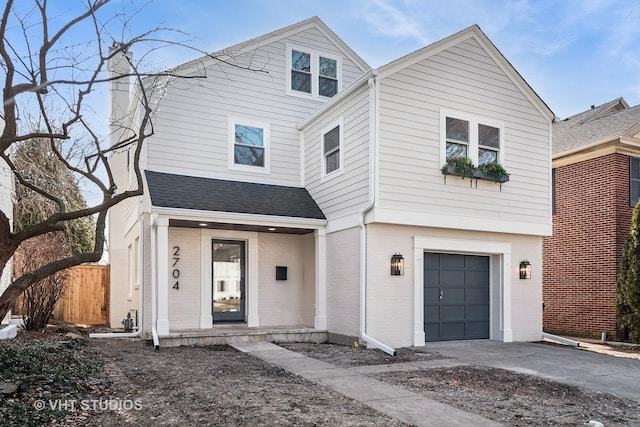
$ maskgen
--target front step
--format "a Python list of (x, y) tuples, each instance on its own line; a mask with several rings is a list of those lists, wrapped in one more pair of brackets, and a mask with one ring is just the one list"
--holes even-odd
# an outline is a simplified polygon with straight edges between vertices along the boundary
[(245, 328), (238, 330), (223, 328), (218, 329), (214, 328), (206, 330), (196, 331), (171, 332), (169, 335), (159, 336), (160, 347), (196, 346), (219, 345), (264, 341), (278, 343), (288, 343), (305, 342), (322, 343), (327, 341), (328, 337), (327, 331), (310, 328), (288, 329), (272, 328), (274, 329), (262, 328)]

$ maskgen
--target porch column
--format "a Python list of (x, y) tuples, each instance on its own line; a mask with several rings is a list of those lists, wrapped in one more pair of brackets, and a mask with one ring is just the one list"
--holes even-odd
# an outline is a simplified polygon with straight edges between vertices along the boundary
[(327, 328), (326, 301), (326, 233), (324, 229), (319, 229), (314, 232), (315, 238), (315, 309), (314, 327), (317, 329), (326, 330)]
[(169, 252), (168, 243), (168, 230), (169, 220), (165, 217), (157, 217), (157, 283), (158, 287), (157, 296), (157, 319), (156, 326), (158, 335), (169, 335), (168, 305), (168, 290), (169, 286), (168, 275)]

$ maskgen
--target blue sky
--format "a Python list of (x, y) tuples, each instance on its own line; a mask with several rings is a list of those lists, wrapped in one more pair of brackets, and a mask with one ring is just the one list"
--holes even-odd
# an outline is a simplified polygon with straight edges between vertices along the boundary
[[(379, 67), (402, 56), (474, 24), (478, 24), (487, 35), (560, 119), (564, 118), (615, 98), (622, 96), (632, 105), (640, 104), (640, 1), (609, 0), (287, 0), (113, 0), (107, 9), (111, 13), (126, 12), (130, 16), (131, 31), (134, 35), (159, 26), (182, 30), (193, 38), (192, 45), (204, 51), (215, 51), (317, 15), (340, 37), (373, 67)], [(197, 57), (195, 52), (183, 49), (157, 50), (148, 58), (155, 67), (170, 68)], [(61, 21), (80, 9), (86, 0), (49, 0), (50, 16)], [(31, 3), (19, 0), (20, 6)], [(166, 33), (168, 39), (176, 36)]]
[[(564, 118), (615, 98), (622, 96), (632, 105), (640, 104), (640, 2), (600, 0), (446, 0), (307, 0), (181, 0), (176, 8), (176, 0), (155, 0), (142, 10), (139, 23), (149, 26), (157, 24), (180, 29), (192, 35), (196, 46), (204, 50), (214, 51), (316, 15), (373, 67), (378, 67), (473, 24), (478, 24), (487, 35), (557, 115)], [(194, 57), (192, 52), (182, 51), (175, 56), (162, 59), (166, 66), (173, 66)]]

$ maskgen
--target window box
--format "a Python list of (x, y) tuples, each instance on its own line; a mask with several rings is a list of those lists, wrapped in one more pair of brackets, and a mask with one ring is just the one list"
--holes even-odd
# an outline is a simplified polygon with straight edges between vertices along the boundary
[(509, 181), (509, 173), (505, 170), (503, 166), (496, 162), (488, 162), (482, 164), (478, 167), (474, 173), (474, 178), (479, 179), (485, 180), (489, 180), (493, 181), (497, 183), (503, 183)]
[(476, 167), (471, 160), (465, 157), (457, 157), (449, 160), (442, 168), (442, 174), (445, 175), (444, 179), (446, 185), (446, 176), (449, 175), (459, 176), (463, 179), (466, 177), (471, 178), (471, 182), (476, 181), (476, 188), (477, 186), (477, 180), (483, 180), (492, 181), (496, 183), (500, 183), (500, 190), (502, 185), (502, 184), (509, 181), (509, 175), (502, 165), (496, 162), (488, 162)]
[(453, 158), (449, 159), (447, 163), (443, 167), (441, 172), (445, 175), (453, 175), (460, 176), (464, 179), (465, 177), (472, 178), (476, 168), (472, 161), (469, 158), (460, 156), (462, 157)]

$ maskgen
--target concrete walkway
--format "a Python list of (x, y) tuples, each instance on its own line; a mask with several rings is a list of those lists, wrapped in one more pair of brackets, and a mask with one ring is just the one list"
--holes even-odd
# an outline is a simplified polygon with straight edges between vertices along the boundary
[[(237, 350), (257, 357), (273, 365), (277, 366), (362, 403), (393, 418), (411, 425), (422, 426), (500, 426), (497, 422), (458, 409), (427, 398), (411, 391), (370, 378), (365, 373), (377, 372), (378, 367), (340, 368), (328, 363), (308, 357), (268, 342), (232, 343)], [(460, 365), (461, 361), (437, 360), (393, 365), (387, 365), (385, 370), (400, 369), (412, 369)]]

